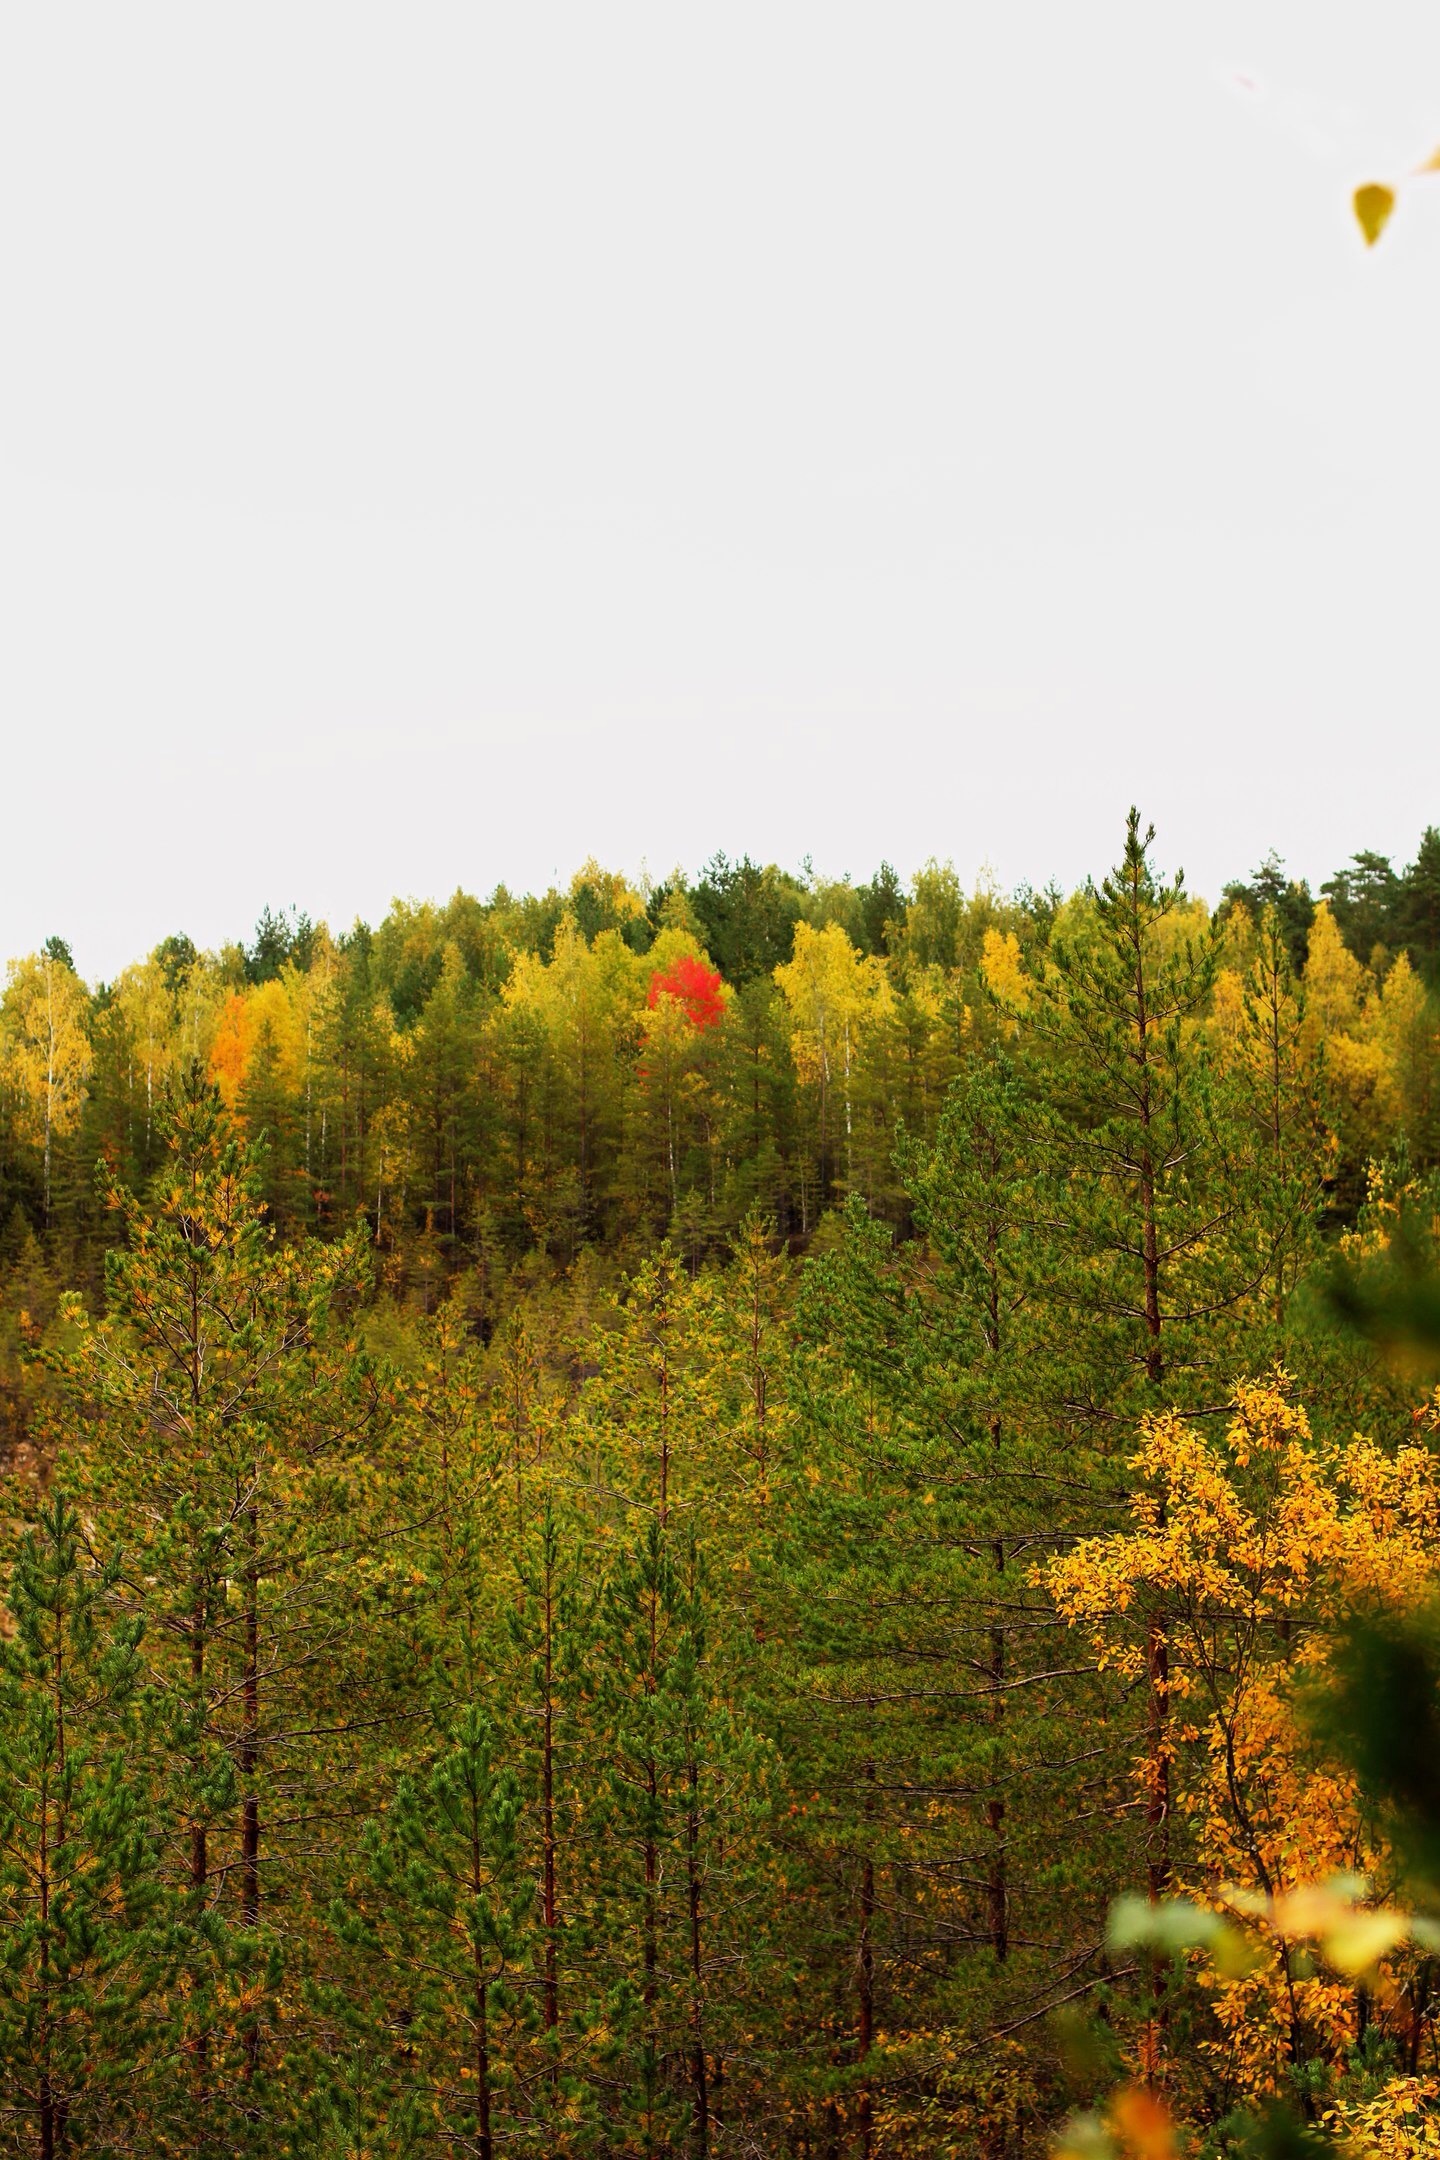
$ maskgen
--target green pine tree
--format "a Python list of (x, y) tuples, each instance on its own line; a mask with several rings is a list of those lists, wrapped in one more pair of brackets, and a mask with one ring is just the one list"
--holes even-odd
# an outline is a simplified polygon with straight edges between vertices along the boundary
[(354, 1546), (368, 1402), (348, 1386), (349, 1354), (330, 1326), (332, 1304), (364, 1283), (363, 1253), (356, 1244), (276, 1246), (266, 1225), (255, 1156), (236, 1140), (215, 1094), (193, 1071), (162, 1128), (168, 1157), (148, 1207), (112, 1183), (105, 1190), (125, 1237), (108, 1255), (106, 1316), (92, 1326), (75, 1306), (76, 1338), (50, 1436), (135, 1609), (146, 1618), (149, 1672), (167, 1734), (162, 1766), (165, 1806), (182, 1833), (173, 1878), (184, 1896), (188, 1940), (184, 1978), (172, 2001), (176, 2045), (187, 2066), (193, 2105), (191, 2151), (236, 2150), (237, 2121), (263, 2145), (287, 2104), (269, 2073), (300, 2037), (286, 2024), (328, 1900), (324, 1856), (345, 1828), (340, 1797), (351, 1751), (345, 1735), (363, 1718), (346, 1558)]
[(351, 1933), (384, 1960), (399, 2035), (398, 2098), (392, 2112), (399, 2126), (486, 2160), (513, 2144), (516, 2124), (524, 2122), (530, 2098), (509, 2076), (495, 2037), (496, 2021), (513, 2022), (521, 2007), (516, 1985), (526, 1962), (526, 1932), (533, 1923), (529, 1887), (519, 1865), (517, 1823), (522, 1802), (513, 1773), (502, 1763), (498, 1730), (479, 1706), (441, 1698), (415, 1768), (403, 1775), (382, 1817), (367, 1826), (367, 1861), (372, 1896), (364, 1934)]
[(169, 2048), (158, 2018), (173, 1948), (159, 1869), (158, 1823), (140, 1766), (145, 1755), (137, 1740), (144, 1715), (140, 1622), (115, 1615), (120, 1566), (94, 1567), (82, 1551), (80, 1519), (69, 1501), (49, 1499), (13, 1557), (8, 1602), (14, 1633), (0, 1645), (0, 2138), (6, 2151), (54, 2160), (74, 2151), (111, 2155), (146, 2151), (162, 2105), (156, 2087)]

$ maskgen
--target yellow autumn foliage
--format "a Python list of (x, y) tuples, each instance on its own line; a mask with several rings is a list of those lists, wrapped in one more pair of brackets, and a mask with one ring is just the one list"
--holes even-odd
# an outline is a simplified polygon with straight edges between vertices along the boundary
[[(1165, 1739), (1177, 1812), (1188, 1826), (1188, 1852), (1178, 1889), (1212, 1911), (1245, 1913), (1265, 1952), (1249, 1971), (1223, 1971), (1199, 1957), (1217, 2028), (1201, 2045), (1253, 2096), (1281, 2090), (1297, 2046), (1342, 2065), (1355, 2032), (1354, 1974), (1296, 1961), (1289, 1938), (1298, 1930), (1285, 1900), (1325, 1878), (1359, 1875), (1383, 1887), (1391, 1867), (1349, 1775), (1317, 1756), (1297, 1711), (1299, 1689), (1324, 1675), (1327, 1624), (1365, 1603), (1405, 1606), (1432, 1591), (1440, 1574), (1440, 1465), (1429, 1447), (1410, 1441), (1390, 1451), (1359, 1435), (1340, 1447), (1319, 1443), (1283, 1374), (1239, 1386), (1233, 1417), (1219, 1439), (1172, 1411), (1147, 1420), (1133, 1464), (1137, 1477), (1129, 1528), (1081, 1542), (1049, 1566), (1046, 1579), (1062, 1617), (1091, 1637), (1098, 1664), (1135, 1684), (1144, 1679), (1158, 1625), (1168, 1653)], [(1375, 2018), (1401, 2014), (1396, 1972), (1414, 1952), (1397, 1944), (1373, 1990)], [(1155, 1770), (1148, 1744), (1134, 1764), (1138, 1789), (1148, 1794)], [(1420, 1418), (1426, 1429), (1440, 1421), (1433, 1401)]]
[(803, 921), (796, 925), (792, 961), (774, 969), (774, 978), (786, 1001), (792, 1025), (792, 1049), (799, 1072), (826, 1085), (838, 1077), (848, 1081), (863, 1036), (892, 1008), (893, 996), (883, 961), (860, 953), (839, 923), (832, 923), (819, 930)]
[(1024, 968), (1019, 941), (1014, 932), (1003, 932), (989, 927), (983, 936), (981, 968), (987, 986), (1000, 1003), (1011, 1011), (1022, 1012), (1028, 1008), (1034, 988)]
[(1328, 902), (1322, 900), (1317, 907), (1310, 930), (1304, 979), (1312, 1041), (1330, 1044), (1336, 1035), (1356, 1030), (1372, 979), (1364, 966), (1345, 945)]
[(1336, 2133), (1350, 2151), (1372, 2160), (1423, 2160), (1440, 2153), (1440, 2113), (1435, 2105), (1440, 2098), (1440, 2081), (1433, 2076), (1392, 2079), (1375, 2098), (1328, 2110), (1324, 2127)]
[(22, 1109), (22, 1128), (35, 1143), (48, 1146), (51, 1135), (71, 1132), (78, 1120), (92, 1057), (88, 1025), (88, 996), (73, 970), (47, 952), (10, 962), (0, 1008), (0, 1062)]

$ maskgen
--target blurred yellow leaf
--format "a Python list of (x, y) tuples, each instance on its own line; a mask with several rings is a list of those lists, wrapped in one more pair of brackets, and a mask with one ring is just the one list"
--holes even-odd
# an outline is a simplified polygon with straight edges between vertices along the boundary
[(1342, 1875), (1323, 1883), (1302, 1885), (1272, 1900), (1230, 1884), (1223, 1887), (1227, 1903), (1265, 1919), (1284, 1938), (1318, 1940), (1330, 1965), (1352, 1978), (1371, 1970), (1380, 1959), (1411, 1936), (1415, 1924), (1410, 1914), (1390, 1908), (1370, 1909), (1357, 1902), (1369, 1889), (1364, 1876)]
[(1351, 1917), (1352, 1903), (1343, 1889), (1330, 1882), (1302, 1885), (1272, 1900), (1271, 1921), (1277, 1932), (1287, 1937), (1320, 1937), (1342, 1928)]
[(1440, 148), (1437, 149), (1415, 169), (1418, 174), (1433, 173), (1440, 173)]
[(1370, 1970), (1380, 1958), (1408, 1937), (1410, 1930), (1409, 1916), (1390, 1910), (1367, 1911), (1357, 1910), (1323, 1936), (1323, 1949), (1330, 1964), (1348, 1976), (1355, 1977)]
[(1395, 206), (1395, 190), (1382, 183), (1368, 183), (1356, 189), (1353, 200), (1354, 211), (1368, 247), (1375, 244), (1389, 219)]

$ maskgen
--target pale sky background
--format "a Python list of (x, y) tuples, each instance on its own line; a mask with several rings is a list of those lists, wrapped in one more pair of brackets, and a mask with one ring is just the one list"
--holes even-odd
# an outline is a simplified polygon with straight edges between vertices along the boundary
[(1272, 846), (1315, 880), (1366, 844), (1407, 859), (1440, 805), (1440, 182), (1417, 180), (1373, 256), (1349, 220), (1355, 182), (1403, 173), (1440, 143), (1440, 10), (1430, 0), (904, 4), (423, 5), (73, 6), (53, 0), (0, 15), (0, 702), (5, 734), (0, 955), (63, 933), (86, 975), (110, 974), (176, 928), (207, 944), (248, 931), (263, 903), (295, 903), (339, 926), (402, 895), (544, 885), (591, 853), (627, 870), (697, 867), (716, 847), (865, 876), (880, 858), (1070, 883), (1111, 860), (1132, 797), (1160, 826), (1160, 857), (1210, 894)]

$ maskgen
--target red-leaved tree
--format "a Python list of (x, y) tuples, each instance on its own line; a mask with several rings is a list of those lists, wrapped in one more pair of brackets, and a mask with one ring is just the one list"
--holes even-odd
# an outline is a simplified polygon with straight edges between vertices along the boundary
[(691, 954), (682, 954), (667, 968), (654, 970), (651, 977), (647, 1001), (649, 1009), (656, 1010), (662, 998), (673, 1000), (682, 1006), (691, 1025), (699, 1031), (719, 1025), (724, 1013), (726, 1002), (720, 972), (707, 966), (704, 961)]

